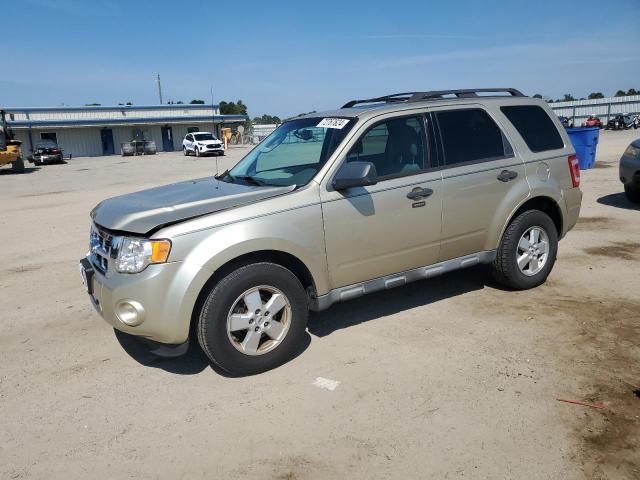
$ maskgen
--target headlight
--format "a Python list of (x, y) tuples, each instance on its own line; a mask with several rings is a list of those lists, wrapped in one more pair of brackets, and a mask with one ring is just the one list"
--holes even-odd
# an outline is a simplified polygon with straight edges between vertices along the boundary
[(122, 241), (116, 261), (116, 270), (121, 273), (138, 273), (142, 271), (150, 264), (164, 263), (167, 261), (171, 247), (171, 242), (168, 240), (151, 240), (125, 237)]
[(625, 151), (624, 154), (625, 156), (634, 157), (640, 156), (640, 148), (633, 145), (629, 145)]

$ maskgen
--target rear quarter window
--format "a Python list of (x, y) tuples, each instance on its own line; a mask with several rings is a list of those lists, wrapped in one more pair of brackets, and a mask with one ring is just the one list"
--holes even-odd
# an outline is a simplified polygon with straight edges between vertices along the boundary
[(555, 125), (545, 110), (539, 106), (533, 105), (521, 105), (517, 106), (504, 106), (500, 109), (517, 130), (529, 148), (533, 152), (540, 152), (560, 149), (564, 148), (564, 143)]

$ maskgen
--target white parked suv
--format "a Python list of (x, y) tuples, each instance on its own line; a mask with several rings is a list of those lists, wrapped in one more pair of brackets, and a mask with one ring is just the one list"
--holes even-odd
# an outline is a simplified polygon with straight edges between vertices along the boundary
[(195, 132), (191, 133), (188, 133), (183, 140), (182, 148), (185, 156), (189, 155), (193, 153), (197, 156), (212, 154), (219, 155), (224, 155), (224, 147), (223, 142), (210, 132)]

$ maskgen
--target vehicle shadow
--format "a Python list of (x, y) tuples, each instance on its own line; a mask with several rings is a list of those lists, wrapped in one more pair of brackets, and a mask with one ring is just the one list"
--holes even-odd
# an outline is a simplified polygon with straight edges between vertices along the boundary
[(597, 202), (601, 204), (614, 207), (631, 210), (640, 210), (640, 204), (635, 204), (628, 200), (624, 192), (617, 192), (619, 193), (609, 194), (601, 197), (597, 199)]
[[(418, 307), (428, 305), (447, 298), (455, 297), (490, 286), (494, 288), (503, 288), (493, 281), (486, 266), (479, 266), (449, 273), (437, 278), (419, 281), (403, 286), (334, 305), (328, 310), (321, 312), (311, 312), (308, 324), (308, 332), (289, 362), (301, 354), (310, 346), (311, 336), (324, 337), (338, 330), (355, 326), (368, 321)], [(229, 378), (237, 377), (222, 370), (210, 361), (199, 346), (197, 340), (193, 339), (186, 354), (178, 357), (160, 357), (150, 352), (151, 348), (137, 337), (126, 334), (114, 329), (116, 338), (127, 354), (143, 366), (162, 369), (169, 373), (181, 375), (195, 375), (209, 367), (220, 375)]]
[(419, 281), (400, 287), (368, 295), (349, 301), (333, 305), (330, 309), (320, 312), (312, 312), (309, 320), (308, 329), (310, 333), (318, 337), (324, 337), (338, 330), (351, 327), (372, 320), (414, 308), (431, 304), (444, 299), (459, 296), (472, 291), (480, 290), (488, 286), (502, 289), (492, 279), (486, 266), (479, 266), (452, 272), (436, 278)]
[(25, 167), (25, 169), (21, 172), (14, 172), (11, 168), (5, 169), (0, 169), (0, 176), (3, 175), (20, 175), (33, 173), (41, 169), (37, 167)]
[[(229, 378), (238, 378), (239, 376), (229, 374), (210, 361), (198, 344), (197, 339), (192, 339), (186, 354), (176, 357), (161, 357), (152, 353), (150, 347), (138, 338), (119, 331), (114, 328), (114, 332), (117, 340), (123, 349), (130, 357), (143, 366), (165, 370), (166, 372), (181, 375), (194, 375), (200, 373), (208, 367), (209, 367), (221, 376)], [(306, 350), (311, 342), (311, 338), (309, 334), (305, 332), (305, 337), (288, 362), (296, 358)]]

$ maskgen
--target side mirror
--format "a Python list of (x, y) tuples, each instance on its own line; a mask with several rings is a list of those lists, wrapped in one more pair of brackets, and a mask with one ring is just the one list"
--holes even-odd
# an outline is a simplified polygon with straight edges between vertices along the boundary
[(374, 185), (378, 182), (376, 169), (374, 164), (370, 162), (358, 162), (356, 161), (343, 164), (334, 178), (332, 184), (333, 188), (337, 191), (345, 190), (349, 188)]

